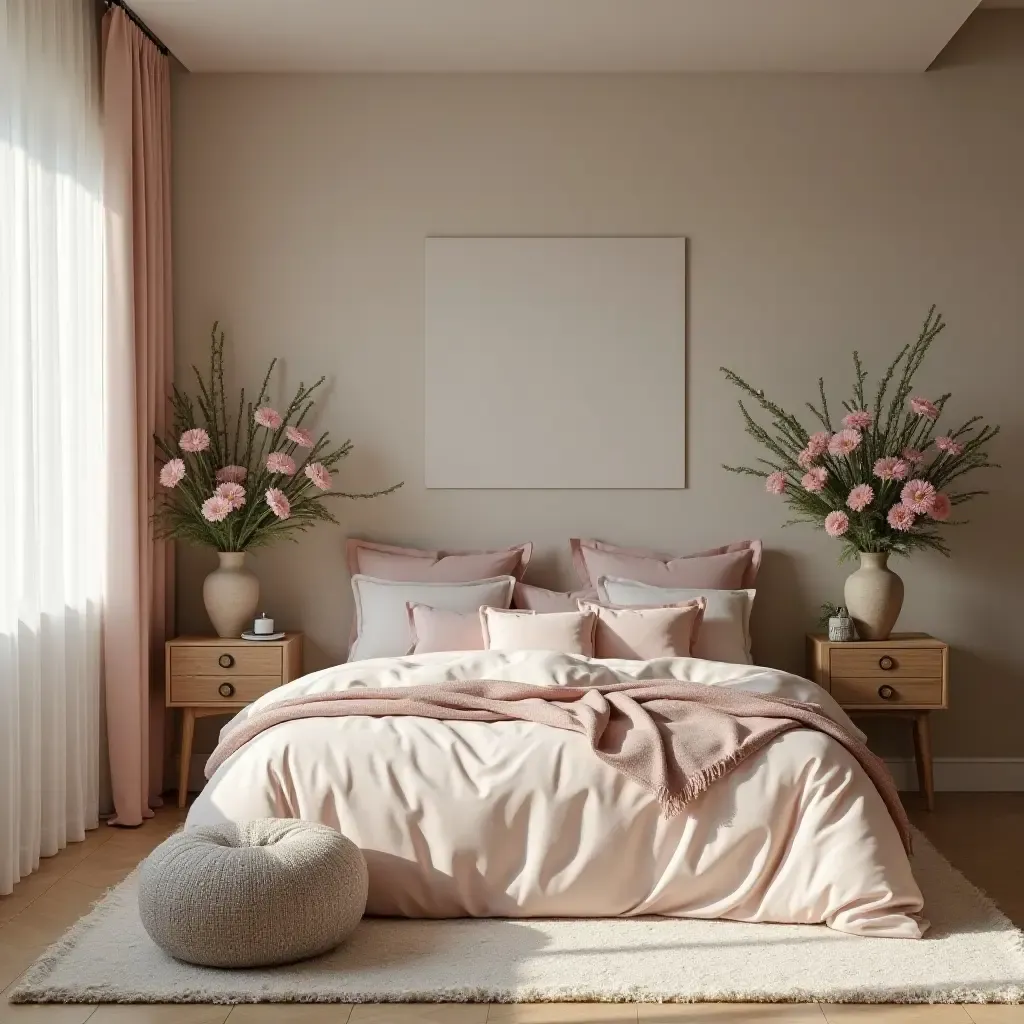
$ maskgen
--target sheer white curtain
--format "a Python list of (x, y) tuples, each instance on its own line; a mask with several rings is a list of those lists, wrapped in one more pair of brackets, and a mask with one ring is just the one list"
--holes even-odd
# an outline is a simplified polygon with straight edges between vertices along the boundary
[(99, 36), (94, 0), (0, 0), (0, 441), (3, 475), (0, 485), (0, 894), (10, 893), (15, 882), (35, 869), (41, 856), (50, 856), (97, 824), (100, 666), (100, 611), (104, 565), (103, 273), (102, 134), (99, 101)]

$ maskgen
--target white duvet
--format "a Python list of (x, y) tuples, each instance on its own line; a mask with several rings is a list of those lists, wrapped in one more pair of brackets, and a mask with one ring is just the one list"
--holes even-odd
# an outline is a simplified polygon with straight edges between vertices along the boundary
[[(801, 729), (784, 734), (722, 779), (678, 816), (665, 818), (653, 796), (597, 758), (583, 736), (531, 723), (443, 722), (417, 718), (336, 717), (290, 721), (271, 727), (222, 763), (189, 811), (187, 826), (266, 817), (292, 817), (329, 823), (362, 847), (370, 871), (368, 914), (414, 917), (498, 916), (528, 917), (665, 915), (767, 922), (824, 923), (839, 930), (865, 935), (916, 937), (923, 935), (922, 898), (894, 824), (883, 801), (852, 754), (823, 734)], [(246, 708), (226, 727), (284, 698), (361, 686), (393, 686), (467, 679), (509, 680), (550, 685), (588, 685), (630, 678), (676, 678), (811, 701), (852, 732), (861, 734), (827, 693), (807, 680), (768, 669), (688, 659), (602, 661), (538, 651), (494, 651), (366, 660), (313, 673), (273, 691)]]

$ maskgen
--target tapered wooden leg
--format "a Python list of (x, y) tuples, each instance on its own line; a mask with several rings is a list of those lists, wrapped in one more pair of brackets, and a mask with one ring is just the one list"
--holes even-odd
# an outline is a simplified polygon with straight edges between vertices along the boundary
[(934, 790), (933, 767), (930, 725), (930, 713), (924, 710), (916, 715), (914, 721), (914, 739), (916, 763), (920, 790), (925, 796), (926, 806), (929, 811), (934, 810)]
[(195, 714), (193, 708), (183, 708), (182, 735), (180, 750), (179, 785), (178, 790), (178, 808), (184, 808), (187, 802), (188, 785), (195, 721)]

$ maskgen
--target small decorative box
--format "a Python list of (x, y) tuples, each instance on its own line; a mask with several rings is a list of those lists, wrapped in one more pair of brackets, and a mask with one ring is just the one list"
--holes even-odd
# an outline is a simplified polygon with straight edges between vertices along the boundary
[(839, 607), (837, 615), (830, 617), (828, 621), (828, 637), (830, 642), (853, 642), (856, 638), (855, 627), (845, 607)]

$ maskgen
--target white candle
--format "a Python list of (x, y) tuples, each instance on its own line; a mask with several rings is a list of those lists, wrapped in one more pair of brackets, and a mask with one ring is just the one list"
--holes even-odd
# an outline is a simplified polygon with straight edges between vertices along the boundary
[(254, 623), (254, 633), (258, 635), (268, 635), (274, 633), (274, 620), (267, 617), (265, 611), (261, 617), (256, 619)]

